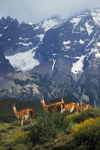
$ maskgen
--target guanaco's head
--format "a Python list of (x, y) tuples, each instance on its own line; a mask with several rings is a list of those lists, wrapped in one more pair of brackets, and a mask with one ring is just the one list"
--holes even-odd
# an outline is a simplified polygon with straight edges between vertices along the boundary
[(82, 104), (82, 100), (79, 100), (79, 104), (81, 105)]
[(64, 103), (63, 97), (61, 97), (61, 102)]
[(13, 111), (16, 107), (15, 104), (13, 104), (12, 107)]
[(79, 106), (79, 102), (76, 102), (76, 105)]
[(40, 98), (40, 102), (43, 103), (44, 102), (44, 98)]

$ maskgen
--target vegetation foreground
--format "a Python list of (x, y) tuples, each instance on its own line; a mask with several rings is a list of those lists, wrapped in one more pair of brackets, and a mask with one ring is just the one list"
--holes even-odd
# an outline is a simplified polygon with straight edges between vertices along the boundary
[(0, 150), (40, 150), (69, 150), (89, 150), (93, 149), (96, 150), (100, 150), (100, 110), (97, 108), (92, 108), (81, 112), (77, 114), (74, 113), (67, 116), (66, 117), (66, 113), (61, 114), (57, 113), (53, 113), (49, 114), (45, 112), (44, 113), (41, 117), (34, 118), (33, 120), (33, 124), (31, 125), (29, 124), (29, 120), (25, 120), (24, 122), (24, 126), (20, 128), (20, 122), (19, 120), (15, 121), (12, 123), (0, 123)]

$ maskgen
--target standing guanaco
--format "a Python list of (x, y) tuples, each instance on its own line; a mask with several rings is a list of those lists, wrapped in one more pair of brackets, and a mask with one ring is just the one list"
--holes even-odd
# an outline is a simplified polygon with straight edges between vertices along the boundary
[(63, 112), (64, 108), (64, 104), (61, 102), (55, 103), (49, 104), (51, 105), (46, 105), (46, 104), (44, 100), (44, 98), (40, 98), (40, 100), (44, 109), (50, 113), (54, 111), (61, 113)]
[(65, 104), (63, 98), (61, 96), (61, 101), (65, 106), (65, 111), (70, 112), (74, 112), (78, 113), (79, 102), (78, 104), (78, 102), (74, 103)]
[(82, 102), (82, 100), (79, 100), (79, 102), (81, 110), (85, 110), (92, 107), (90, 104), (83, 105)]
[(30, 122), (32, 125), (32, 119), (35, 113), (36, 112), (32, 109), (25, 109), (18, 112), (17, 112), (15, 104), (11, 106), (13, 107), (12, 108), (16, 117), (19, 119), (20, 119), (20, 125), (23, 126), (23, 121), (24, 119), (28, 119), (28, 117)]

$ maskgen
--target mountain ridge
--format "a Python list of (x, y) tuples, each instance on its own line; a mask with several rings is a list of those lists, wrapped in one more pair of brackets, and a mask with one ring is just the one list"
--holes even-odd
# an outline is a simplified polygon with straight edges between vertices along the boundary
[[(100, 8), (91, 11), (85, 12), (81, 14), (65, 20), (59, 20), (55, 21), (55, 16), (52, 21), (54, 21), (50, 27), (52, 19), (48, 19), (48, 24), (46, 20), (36, 25), (22, 23), (20, 27), (19, 26), (20, 31), (17, 40), (16, 44), (17, 48), (11, 50), (11, 48), (4, 52), (7, 59), (11, 60), (11, 54), (13, 58), (12, 63), (19, 62), (19, 67), (17, 63), (14, 67), (16, 71), (16, 75), (12, 73), (8, 75), (10, 79), (7, 79), (7, 82), (10, 83), (8, 95), (18, 98), (26, 100), (29, 98), (31, 100), (39, 99), (39, 97), (43, 96), (49, 100), (55, 98), (69, 95), (69, 97), (73, 97), (76, 99), (81, 99), (88, 103), (89, 103), (95, 106), (100, 103), (99, 98), (100, 97), (99, 90), (100, 81), (99, 77), (100, 67), (99, 68), (100, 60), (100, 35), (99, 37), (100, 29), (100, 24), (99, 20), (100, 14)], [(4, 86), (6, 82), (2, 80), (2, 86), (4, 89), (7, 96), (8, 88)], [(46, 23), (46, 28), (42, 26)], [(15, 60), (15, 54), (18, 55)], [(23, 58), (20, 63), (21, 57), (23, 56)], [(7, 30), (5, 27), (2, 29)], [(13, 50), (15, 52), (9, 52)], [(27, 62), (26, 64), (27, 59), (29, 59)]]

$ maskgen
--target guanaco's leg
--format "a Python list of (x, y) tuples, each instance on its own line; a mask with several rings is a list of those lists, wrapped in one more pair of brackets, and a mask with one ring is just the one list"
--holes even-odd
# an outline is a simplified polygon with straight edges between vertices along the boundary
[(30, 117), (30, 122), (32, 125), (32, 117)]
[(21, 117), (20, 124), (22, 127), (23, 125), (23, 119)]

